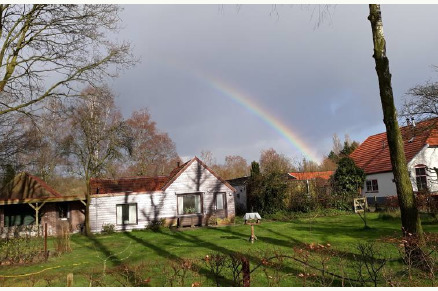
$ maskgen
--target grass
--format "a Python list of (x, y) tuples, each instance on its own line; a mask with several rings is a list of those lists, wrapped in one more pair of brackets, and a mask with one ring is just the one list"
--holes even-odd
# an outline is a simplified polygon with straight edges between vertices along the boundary
[[(67, 273), (74, 273), (74, 286), (100, 285), (105, 286), (120, 286), (138, 284), (157, 286), (183, 285), (188, 286), (197, 281), (203, 286), (215, 286), (209, 267), (203, 260), (204, 256), (220, 253), (240, 252), (250, 259), (251, 269), (258, 264), (261, 258), (277, 253), (293, 255), (296, 248), (303, 248), (309, 243), (330, 244), (333, 251), (342, 255), (348, 264), (354, 264), (354, 255), (358, 253), (356, 247), (359, 242), (375, 242), (387, 236), (400, 237), (400, 222), (396, 219), (380, 219), (377, 213), (368, 215), (370, 229), (363, 229), (363, 223), (357, 215), (345, 215), (341, 216), (297, 219), (289, 222), (265, 221), (255, 227), (255, 233), (258, 239), (254, 244), (249, 243), (250, 227), (241, 223), (231, 226), (177, 230), (163, 228), (156, 232), (148, 230), (119, 233), (108, 235), (99, 235), (89, 238), (79, 235), (72, 235), (71, 240), (72, 252), (66, 253), (59, 257), (50, 257), (47, 262), (32, 265), (14, 266), (0, 266), (0, 286), (66, 286)], [(281, 270), (277, 265), (263, 266), (252, 274), (252, 286), (300, 286), (312, 284), (318, 285), (317, 279), (305, 283), (298, 275), (306, 272), (306, 267), (290, 260), (281, 262)], [(386, 256), (394, 259), (390, 264), (396, 271), (404, 267), (395, 259), (399, 257), (397, 249), (393, 245), (382, 244), (382, 251)], [(428, 224), (424, 226), (426, 232), (438, 232), (438, 224)], [(189, 260), (193, 265), (184, 276), (183, 260)], [(232, 282), (226, 278), (220, 278), (221, 284), (230, 286)], [(339, 271), (337, 263), (332, 261), (330, 270)], [(48, 244), (53, 247), (53, 239)]]

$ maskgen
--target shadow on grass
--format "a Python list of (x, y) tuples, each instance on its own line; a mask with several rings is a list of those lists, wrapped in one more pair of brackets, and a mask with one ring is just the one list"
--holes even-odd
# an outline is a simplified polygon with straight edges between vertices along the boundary
[[(169, 233), (166, 231), (156, 231), (165, 236), (169, 236), (178, 241), (189, 243), (195, 247), (200, 246), (198, 247), (206, 248), (213, 253), (207, 253), (205, 254), (219, 253), (227, 255), (237, 252), (236, 251), (203, 239), (189, 231), (176, 231)], [(124, 235), (141, 244), (145, 247), (153, 251), (158, 255), (166, 259), (169, 259), (173, 261), (179, 261), (181, 258), (163, 248), (166, 246), (159, 246), (139, 237), (132, 233), (124, 233)], [(223, 232), (227, 238), (231, 238), (234, 240), (243, 240), (247, 241), (247, 236), (234, 232), (229, 229), (225, 230), (224, 229), (214, 228), (216, 230)], [(292, 274), (297, 274), (301, 272), (301, 270), (290, 266), (290, 264), (282, 264), (281, 268), (283, 273)], [(251, 263), (253, 267), (258, 265), (263, 257), (258, 257), (245, 251), (244, 255)], [(200, 275), (204, 275), (207, 279), (212, 277), (211, 271), (205, 266), (198, 266)], [(233, 281), (223, 277), (221, 280), (223, 286), (233, 286)], [(271, 239), (270, 243), (283, 244), (278, 240), (272, 241)], [(248, 250), (251, 246), (248, 242)]]
[[(164, 249), (164, 246), (158, 246), (143, 239), (138, 237), (131, 233), (125, 231), (124, 235), (129, 238), (136, 242), (153, 251), (162, 258), (170, 260), (176, 262), (181, 262), (182, 258)], [(198, 273), (205, 276), (207, 279), (211, 275), (210, 271), (205, 267), (198, 265)], [(222, 282), (228, 286), (233, 286), (233, 281), (223, 278)], [(174, 236), (162, 231), (155, 231), (163, 235), (170, 236)], [(178, 236), (181, 240), (184, 236)]]
[[(78, 244), (93, 250), (97, 253), (96, 256), (101, 260), (102, 264), (102, 274), (106, 274), (109, 270), (107, 268), (107, 262), (111, 262), (115, 267), (119, 266), (123, 264), (123, 260), (128, 258), (126, 255), (125, 251), (128, 251), (129, 247), (127, 245), (126, 249), (118, 252), (110, 251), (108, 247), (107, 247), (99, 240), (97, 236), (91, 235), (92, 236), (84, 237), (84, 239), (89, 241), (93, 244), (90, 246), (86, 245), (78, 240), (75, 242)], [(135, 281), (135, 275), (131, 270), (126, 270), (127, 274), (126, 278), (131, 286), (135, 286), (136, 282)], [(123, 259), (119, 256), (125, 257)]]

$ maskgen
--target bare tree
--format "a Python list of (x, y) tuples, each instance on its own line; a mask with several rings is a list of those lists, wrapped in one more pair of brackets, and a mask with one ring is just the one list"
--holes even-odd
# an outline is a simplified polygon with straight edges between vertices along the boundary
[(25, 135), (23, 132), (21, 125), (21, 119), (24, 117), (14, 113), (12, 114), (0, 116), (0, 172), (3, 180), (7, 182), (4, 177), (13, 175), (14, 172), (21, 170), (22, 166), (19, 162), (17, 158), (19, 154), (25, 152), (29, 144), (25, 140)]
[(423, 232), (421, 222), (416, 205), (412, 185), (409, 177), (401, 132), (397, 120), (397, 113), (395, 108), (389, 68), (389, 61), (386, 55), (386, 43), (383, 31), (383, 26), (381, 14), (380, 5), (376, 4), (369, 4), (370, 13), (368, 18), (371, 24), (373, 38), (374, 50), (373, 56), (376, 64), (376, 70), (379, 82), (380, 95), (386, 130), (391, 162), (394, 176), (401, 213), (402, 224), (404, 235), (410, 234), (416, 236), (423, 241)]
[(221, 178), (228, 179), (236, 178), (249, 175), (249, 167), (246, 160), (243, 157), (236, 155), (225, 156), (225, 164), (213, 164), (211, 167)]
[(201, 150), (200, 158), (207, 166), (211, 167), (216, 164), (216, 160), (211, 151), (207, 150), (203, 150), (202, 152)]
[(132, 147), (131, 166), (128, 172), (135, 175), (156, 175), (168, 173), (174, 168), (180, 159), (177, 153), (175, 144), (167, 134), (159, 131), (156, 126), (156, 124), (151, 118), (150, 114), (146, 108), (132, 113), (131, 118), (126, 121), (127, 126), (129, 126), (131, 139), (132, 139)]
[(69, 130), (68, 118), (66, 115), (66, 109), (61, 102), (57, 102), (54, 98), (43, 111), (39, 115), (23, 116), (20, 119), (20, 126), (23, 133), (22, 139), (26, 144), (25, 149), (17, 155), (16, 160), (23, 165), (24, 170), (28, 171), (40, 177), (47, 182), (54, 178), (60, 171), (60, 167), (66, 164), (65, 158), (62, 153), (60, 145), (67, 134)]
[(91, 190), (90, 187), (90, 179), (100, 175), (104, 172), (106, 165), (114, 160), (122, 157), (124, 148), (130, 150), (130, 141), (125, 124), (118, 109), (114, 106), (114, 99), (113, 95), (109, 89), (105, 87), (95, 88), (90, 88), (83, 91), (82, 98), (77, 100), (71, 114), (71, 129), (70, 133), (64, 142), (64, 148), (65, 154), (69, 157), (74, 173), (81, 175), (84, 179), (87, 187), (86, 196), (86, 209), (85, 214), (86, 234), (90, 236), (89, 211)]
[(333, 142), (333, 150), (334, 154), (339, 155), (343, 147), (340, 139), (336, 133), (335, 133), (332, 138)]
[(0, 116), (12, 112), (22, 112), (29, 113), (41, 106), (43, 100), (50, 97), (59, 97), (78, 96), (78, 83), (92, 84), (109, 76), (116, 76), (117, 70), (133, 64), (134, 60), (130, 54), (130, 46), (126, 43), (115, 44), (113, 34), (117, 32), (119, 19), (118, 14), (121, 8), (116, 5), (48, 5), (36, 4), (24, 5), (0, 4)]
[(438, 117), (438, 83), (427, 83), (423, 85), (418, 85), (408, 90), (408, 93), (412, 98), (406, 99), (401, 111), (403, 116), (411, 117), (415, 116), (417, 120), (422, 120), (434, 117)]
[(260, 167), (262, 173), (286, 173), (292, 171), (293, 167), (289, 158), (282, 154), (277, 153), (273, 148), (266, 150), (262, 150), (260, 158)]

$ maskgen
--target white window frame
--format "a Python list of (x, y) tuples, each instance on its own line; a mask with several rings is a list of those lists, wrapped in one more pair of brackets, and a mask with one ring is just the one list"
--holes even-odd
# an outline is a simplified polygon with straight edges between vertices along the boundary
[[(427, 171), (427, 167), (424, 165), (418, 165), (416, 166), (415, 167), (415, 175), (416, 179), (417, 191), (427, 191), (428, 189), (428, 181), (427, 176), (428, 178)], [(419, 175), (417, 171), (418, 170), (424, 170), (424, 174)], [(424, 177), (424, 183), (422, 182), (419, 183), (419, 178), (421, 181)], [(423, 186), (424, 184), (424, 188)]]
[[(203, 205), (202, 201), (203, 197), (202, 192), (195, 192), (193, 193), (185, 193), (177, 194), (177, 214), (178, 216), (185, 215), (197, 215), (202, 214), (203, 210)], [(188, 197), (189, 196), (198, 196), (199, 202), (199, 206), (198, 212), (194, 213), (184, 213), (184, 209), (181, 210), (183, 211), (180, 211), (182, 206), (184, 197)]]
[[(226, 193), (224, 192), (219, 192), (215, 194), (215, 209), (218, 210), (225, 210), (226, 208)], [(218, 197), (221, 196), (222, 201), (221, 206), (223, 208), (218, 208), (218, 201), (219, 203)]]
[[(138, 207), (137, 203), (125, 203), (121, 204), (116, 204), (116, 224), (119, 225), (137, 225), (138, 223)], [(123, 221), (123, 206), (128, 206), (128, 217), (129, 215), (128, 223), (125, 223), (125, 221)], [(135, 223), (134, 221), (133, 223), (134, 219), (131, 219), (130, 214), (132, 213), (131, 210), (131, 206), (135, 206)], [(121, 215), (120, 219), (119, 220), (119, 215)], [(121, 211), (118, 210), (120, 209)]]
[[(366, 193), (375, 193), (379, 192), (378, 180), (376, 179), (369, 179), (368, 181), (367, 179), (365, 183), (366, 187)], [(375, 184), (373, 183), (375, 180)]]

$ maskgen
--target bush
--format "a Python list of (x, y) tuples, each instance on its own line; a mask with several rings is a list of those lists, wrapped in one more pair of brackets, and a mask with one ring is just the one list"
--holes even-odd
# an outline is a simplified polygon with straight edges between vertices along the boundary
[(161, 227), (165, 226), (166, 224), (166, 219), (164, 218), (160, 219), (157, 219), (152, 221), (146, 225), (146, 229), (148, 229), (154, 231), (159, 231)]
[(320, 217), (327, 216), (332, 216), (350, 214), (351, 212), (352, 211), (347, 211), (335, 209), (327, 208), (329, 209), (318, 209), (314, 211), (310, 212), (297, 212), (283, 211), (278, 211), (272, 214), (269, 214), (262, 217), (262, 219), (272, 220), (277, 221), (290, 221), (295, 219), (306, 218), (312, 218), (316, 216)]
[(110, 224), (104, 224), (102, 225), (102, 229), (101, 233), (104, 234), (113, 234), (115, 231), (115, 226), (116, 225), (108, 223)]
[(378, 216), (378, 219), (386, 221), (389, 220), (400, 219), (400, 212), (398, 211), (387, 211), (385, 212), (380, 212)]
[(20, 237), (8, 238), (0, 241), (0, 264), (8, 265), (19, 264), (25, 264), (29, 263), (42, 261), (44, 258), (43, 250), (44, 242), (42, 237), (32, 237), (29, 235)]
[(390, 197), (386, 197), (384, 203), (384, 207), (385, 207), (387, 211), (395, 211), (399, 209), (398, 198), (397, 196), (388, 196)]

